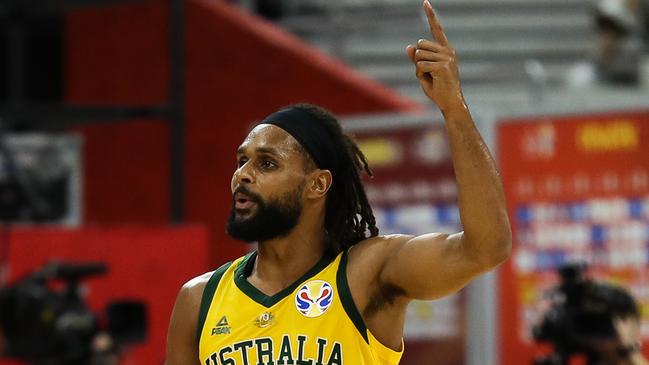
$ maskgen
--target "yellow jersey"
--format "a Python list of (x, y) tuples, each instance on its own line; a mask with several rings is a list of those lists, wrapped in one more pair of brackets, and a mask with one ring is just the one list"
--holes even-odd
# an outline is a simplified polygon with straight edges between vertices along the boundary
[(247, 281), (255, 263), (256, 251), (216, 269), (205, 287), (200, 308), (197, 335), (200, 363), (207, 365), (397, 365), (402, 354), (386, 347), (376, 340), (366, 327), (351, 297), (346, 275), (347, 251), (335, 256), (325, 256), (316, 265), (290, 286), (273, 296), (265, 295)]

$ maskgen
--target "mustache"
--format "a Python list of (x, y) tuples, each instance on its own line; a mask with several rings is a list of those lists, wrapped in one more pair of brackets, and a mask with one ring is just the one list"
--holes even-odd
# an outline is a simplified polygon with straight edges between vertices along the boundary
[(248, 189), (245, 186), (241, 185), (234, 190), (232, 194), (232, 199), (234, 204), (236, 194), (239, 193), (245, 194), (249, 199), (255, 203), (263, 203), (263, 199), (257, 194), (252, 192)]

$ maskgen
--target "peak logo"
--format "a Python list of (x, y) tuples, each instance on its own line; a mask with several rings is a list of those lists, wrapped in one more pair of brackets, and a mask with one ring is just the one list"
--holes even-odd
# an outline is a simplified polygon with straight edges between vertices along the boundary
[(303, 315), (310, 318), (318, 317), (326, 312), (330, 307), (333, 301), (333, 288), (329, 283), (319, 280), (313, 280), (306, 283), (296, 292), (295, 299), (295, 304), (298, 311)]
[(214, 328), (212, 328), (211, 335), (212, 336), (216, 335), (229, 334), (231, 333), (231, 328), (229, 324), (226, 316), (224, 314)]

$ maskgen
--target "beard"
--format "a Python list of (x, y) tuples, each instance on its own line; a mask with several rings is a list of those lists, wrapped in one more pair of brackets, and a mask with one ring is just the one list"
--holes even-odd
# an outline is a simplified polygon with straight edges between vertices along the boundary
[(226, 226), (226, 231), (232, 238), (249, 243), (267, 241), (276, 238), (284, 237), (290, 233), (297, 224), (302, 210), (302, 206), (300, 198), (304, 188), (303, 183), (294, 190), (283, 194), (281, 198), (265, 201), (258, 195), (250, 192), (244, 187), (237, 189), (235, 193), (240, 192), (247, 195), (256, 205), (257, 212), (252, 216), (248, 218), (243, 218), (237, 217), (234, 198), (233, 199), (231, 211)]

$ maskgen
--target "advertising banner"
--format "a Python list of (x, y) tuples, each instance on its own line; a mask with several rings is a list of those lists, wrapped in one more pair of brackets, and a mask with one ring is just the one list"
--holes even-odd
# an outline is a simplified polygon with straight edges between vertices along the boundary
[[(649, 308), (649, 139), (649, 111), (643, 112), (527, 118), (501, 121), (498, 128), (498, 158), (506, 191), (514, 238), (514, 249), (512, 258), (505, 267), (501, 276), (500, 304), (501, 342), (500, 352), (503, 365), (531, 364), (534, 357), (544, 352), (542, 348), (533, 346), (531, 329), (545, 310), (540, 305), (544, 292), (560, 282), (556, 269), (569, 262), (583, 262), (588, 264), (590, 277), (601, 282), (621, 285), (630, 291), (645, 314)], [(642, 315), (642, 337), (649, 337), (649, 317)]]

